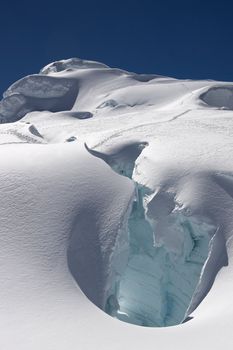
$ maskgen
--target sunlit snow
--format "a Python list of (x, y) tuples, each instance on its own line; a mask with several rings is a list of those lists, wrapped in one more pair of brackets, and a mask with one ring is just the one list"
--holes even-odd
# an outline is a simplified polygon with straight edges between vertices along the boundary
[(232, 301), (233, 165), (233, 83), (206, 81), (180, 80), (162, 76), (131, 73), (96, 62), (73, 58), (48, 64), (40, 73), (25, 77), (9, 87), (0, 103), (1, 204), (0, 247), (0, 323), (1, 327), (0, 348), (6, 350), (79, 349), (111, 349), (116, 350), (132, 347), (136, 350), (154, 347), (169, 349), (231, 349), (233, 309)]

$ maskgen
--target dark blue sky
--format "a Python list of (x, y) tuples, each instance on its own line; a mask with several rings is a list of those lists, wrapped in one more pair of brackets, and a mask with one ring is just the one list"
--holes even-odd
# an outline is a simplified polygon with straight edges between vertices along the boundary
[(1, 16), (0, 22), (1, 36), (0, 94), (4, 91), (11, 83), (25, 75), (38, 72), (41, 67), (54, 60), (78, 56), (77, 57), (101, 61), (109, 65), (141, 73), (153, 73), (182, 78), (191, 78), (195, 79), (208, 78), (233, 81), (233, 0), (224, 0), (180, 1), (133, 0), (103, 1), (99, 0), (53, 1), (15, 1), (2, 1), (0, 10)]

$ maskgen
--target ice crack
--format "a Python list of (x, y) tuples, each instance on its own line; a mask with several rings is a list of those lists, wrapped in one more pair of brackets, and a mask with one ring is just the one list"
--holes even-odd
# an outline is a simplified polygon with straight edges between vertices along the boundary
[[(213, 225), (203, 218), (185, 216), (181, 210), (176, 210), (175, 197), (166, 192), (151, 193), (151, 190), (134, 181), (135, 185), (135, 195), (131, 204), (131, 210), (125, 215), (125, 224), (118, 234), (118, 239), (111, 262), (112, 274), (107, 284), (105, 310), (109, 314), (118, 319), (133, 324), (152, 327), (170, 326), (182, 323), (188, 315), (187, 310), (191, 309), (190, 305), (202, 273), (203, 268), (210, 252), (210, 242), (216, 229)], [(89, 150), (92, 154), (101, 158), (109, 164), (114, 171), (133, 180), (134, 163), (147, 143), (137, 143), (127, 144), (113, 154), (109, 155)]]

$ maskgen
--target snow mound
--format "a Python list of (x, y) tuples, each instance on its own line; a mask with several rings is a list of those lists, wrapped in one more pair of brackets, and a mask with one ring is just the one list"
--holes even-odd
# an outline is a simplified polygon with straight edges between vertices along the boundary
[(225, 86), (218, 86), (210, 87), (208, 90), (201, 94), (200, 99), (204, 102), (209, 106), (211, 107), (215, 107), (224, 109), (233, 110), (233, 85), (227, 85)]
[(84, 60), (77, 58), (71, 58), (69, 59), (57, 61), (45, 66), (45, 67), (41, 69), (40, 73), (43, 74), (55, 73), (67, 70), (73, 71), (72, 70), (86, 69), (97, 68), (108, 68), (108, 66), (104, 64), (98, 62), (92, 61)]
[[(145, 106), (153, 106), (158, 109), (170, 109), (184, 105), (185, 107), (185, 100), (196, 88), (197, 83), (188, 81), (184, 83), (175, 79), (149, 74), (138, 74), (125, 71), (120, 69), (112, 68), (100, 63), (73, 58), (71, 59), (54, 62), (47, 66), (38, 74), (28, 76), (18, 81), (8, 88), (4, 94), (3, 99), (0, 103), (0, 122), (3, 123), (17, 121), (32, 111), (48, 111), (52, 112), (71, 111), (77, 113), (84, 111), (89, 111), (93, 116), (97, 113), (107, 115), (109, 108), (116, 113), (121, 110), (139, 109)], [(199, 88), (206, 84), (204, 81), (197, 85)]]
[(112, 106), (119, 105), (123, 105), (133, 107), (142, 105), (154, 105), (158, 108), (166, 107), (178, 100), (186, 94), (186, 88), (178, 83), (168, 84), (156, 84), (156, 79), (154, 84), (145, 84), (144, 82), (138, 85), (133, 85), (118, 89), (110, 93), (108, 96), (109, 99), (105, 102), (103, 106), (109, 105)]

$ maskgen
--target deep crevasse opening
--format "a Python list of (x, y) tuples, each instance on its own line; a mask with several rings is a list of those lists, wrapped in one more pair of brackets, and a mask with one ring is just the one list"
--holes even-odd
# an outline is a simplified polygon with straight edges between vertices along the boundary
[[(149, 190), (139, 184), (135, 183), (135, 197), (132, 203), (131, 212), (127, 213), (126, 224), (121, 230), (118, 242), (115, 248), (112, 264), (113, 273), (112, 278), (109, 282), (105, 311), (112, 316), (126, 322), (138, 325), (153, 327), (171, 326), (182, 323), (188, 315), (187, 311), (190, 307), (194, 293), (199, 282), (203, 267), (209, 255), (211, 238), (215, 235), (215, 226), (194, 217), (187, 217), (178, 210), (172, 210), (168, 213), (168, 208), (174, 199), (168, 197), (167, 193), (161, 194), (151, 194)], [(132, 172), (132, 166), (124, 170), (116, 167), (116, 163), (112, 168), (121, 174), (131, 178)], [(159, 205), (159, 214), (153, 218), (153, 209), (157, 210)], [(159, 203), (155, 205), (157, 199)]]
[(202, 300), (208, 291), (205, 286), (203, 292), (202, 278), (207, 262), (210, 258), (216, 231), (216, 227), (205, 217), (191, 216), (184, 212), (175, 200), (175, 194), (167, 190), (159, 189), (156, 193), (134, 180), (134, 174), (135, 162), (148, 143), (144, 142), (128, 142), (111, 154), (104, 154), (90, 149), (86, 146), (87, 150), (93, 155), (103, 159), (116, 172), (133, 180), (135, 185), (135, 194), (124, 217), (113, 249), (109, 267), (109, 276), (105, 286), (105, 303), (103, 309), (110, 315), (120, 320), (133, 324), (150, 327), (160, 327), (176, 325), (182, 323)]

